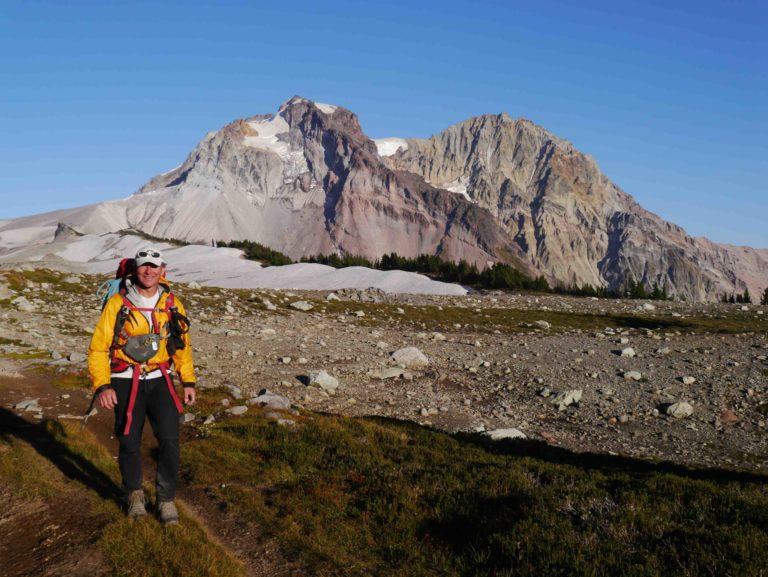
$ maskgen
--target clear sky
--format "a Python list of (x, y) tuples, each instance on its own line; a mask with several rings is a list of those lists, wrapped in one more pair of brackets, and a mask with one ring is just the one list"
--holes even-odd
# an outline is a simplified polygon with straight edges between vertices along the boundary
[(698, 235), (720, 241), (768, 248), (768, 1), (591, 1), (402, 1), (372, 2), (345, 0), (330, 2), (252, 0), (0, 0), (0, 218), (8, 218), (128, 196), (154, 175), (178, 166), (203, 136), (237, 118), (276, 111), (280, 104), (295, 94), (353, 110), (369, 137), (428, 137), (453, 124), (479, 114), (505, 112), (530, 119), (594, 157), (605, 174), (648, 209)]

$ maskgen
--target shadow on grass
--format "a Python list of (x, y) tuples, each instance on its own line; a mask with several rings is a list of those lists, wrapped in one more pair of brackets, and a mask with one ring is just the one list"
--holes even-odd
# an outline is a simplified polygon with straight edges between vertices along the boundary
[(620, 327), (627, 328), (650, 329), (654, 330), (665, 329), (670, 330), (674, 329), (679, 330), (691, 329), (695, 327), (693, 324), (678, 320), (664, 317), (641, 317), (630, 315), (610, 315), (608, 318)]
[[(768, 484), (768, 474), (762, 473), (720, 468), (706, 468), (692, 467), (667, 461), (657, 461), (640, 459), (631, 457), (587, 452), (582, 453), (551, 445), (543, 441), (528, 439), (492, 440), (479, 433), (456, 433), (451, 436), (463, 445), (475, 446), (493, 454), (531, 458), (550, 463), (574, 466), (586, 470), (592, 470), (604, 472), (629, 472), (641, 475), (647, 475), (659, 473), (673, 474), (684, 478), (722, 483), (731, 482), (758, 484)], [(365, 419), (383, 424), (411, 427), (426, 429), (413, 422), (383, 417), (365, 417)]]
[(86, 486), (97, 492), (103, 499), (113, 499), (117, 504), (122, 504), (122, 490), (110, 477), (82, 456), (75, 453), (55, 438), (47, 429), (46, 422), (36, 424), (28, 422), (9, 410), (0, 408), (0, 437), (7, 438), (14, 437), (29, 444), (42, 456), (58, 468), (65, 476)]

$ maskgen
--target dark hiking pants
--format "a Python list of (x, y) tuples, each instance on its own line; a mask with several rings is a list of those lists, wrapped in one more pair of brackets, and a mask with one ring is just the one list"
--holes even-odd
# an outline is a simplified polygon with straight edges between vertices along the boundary
[(132, 422), (128, 436), (123, 434), (125, 426), (132, 382), (131, 378), (114, 378), (111, 382), (117, 393), (118, 403), (115, 409), (115, 433), (119, 440), (119, 455), (118, 460), (126, 496), (132, 491), (142, 489), (141, 441), (145, 418), (149, 420), (158, 443), (158, 457), (156, 483), (157, 501), (172, 501), (175, 497), (179, 466), (179, 413), (163, 376), (151, 379), (139, 379), (137, 393), (132, 413)]

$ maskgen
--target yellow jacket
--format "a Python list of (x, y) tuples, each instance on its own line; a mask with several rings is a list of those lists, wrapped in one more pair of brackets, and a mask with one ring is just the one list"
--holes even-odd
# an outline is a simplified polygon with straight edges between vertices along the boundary
[[(88, 366), (93, 391), (111, 383), (111, 350), (116, 319), (123, 305), (123, 297), (119, 294), (115, 294), (107, 302), (93, 333), (88, 352)], [(194, 372), (191, 346), (188, 333), (184, 333), (183, 338), (186, 347), (176, 350), (173, 356), (169, 356), (166, 346), (168, 340), (162, 339), (157, 353), (145, 363), (148, 369), (153, 369), (162, 364), (171, 361), (185, 386), (194, 386), (196, 379)], [(140, 311), (132, 310), (123, 327), (123, 332), (128, 336), (144, 335), (153, 331), (145, 316)], [(169, 293), (167, 286), (160, 285), (161, 294), (154, 312), (162, 334), (167, 334), (168, 330), (161, 330), (171, 319), (164, 309)], [(134, 360), (127, 356), (120, 347), (125, 344), (126, 340), (121, 334), (118, 340), (118, 348), (113, 352), (115, 358), (135, 365)], [(186, 314), (182, 303), (174, 296), (174, 305), (182, 315)]]

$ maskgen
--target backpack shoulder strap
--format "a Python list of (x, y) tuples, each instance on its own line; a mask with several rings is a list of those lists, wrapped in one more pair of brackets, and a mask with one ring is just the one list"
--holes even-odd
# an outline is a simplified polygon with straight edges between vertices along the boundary
[(169, 292), (168, 296), (167, 296), (164, 304), (164, 308), (165, 312), (167, 312), (176, 307), (175, 302), (175, 297), (173, 293)]

